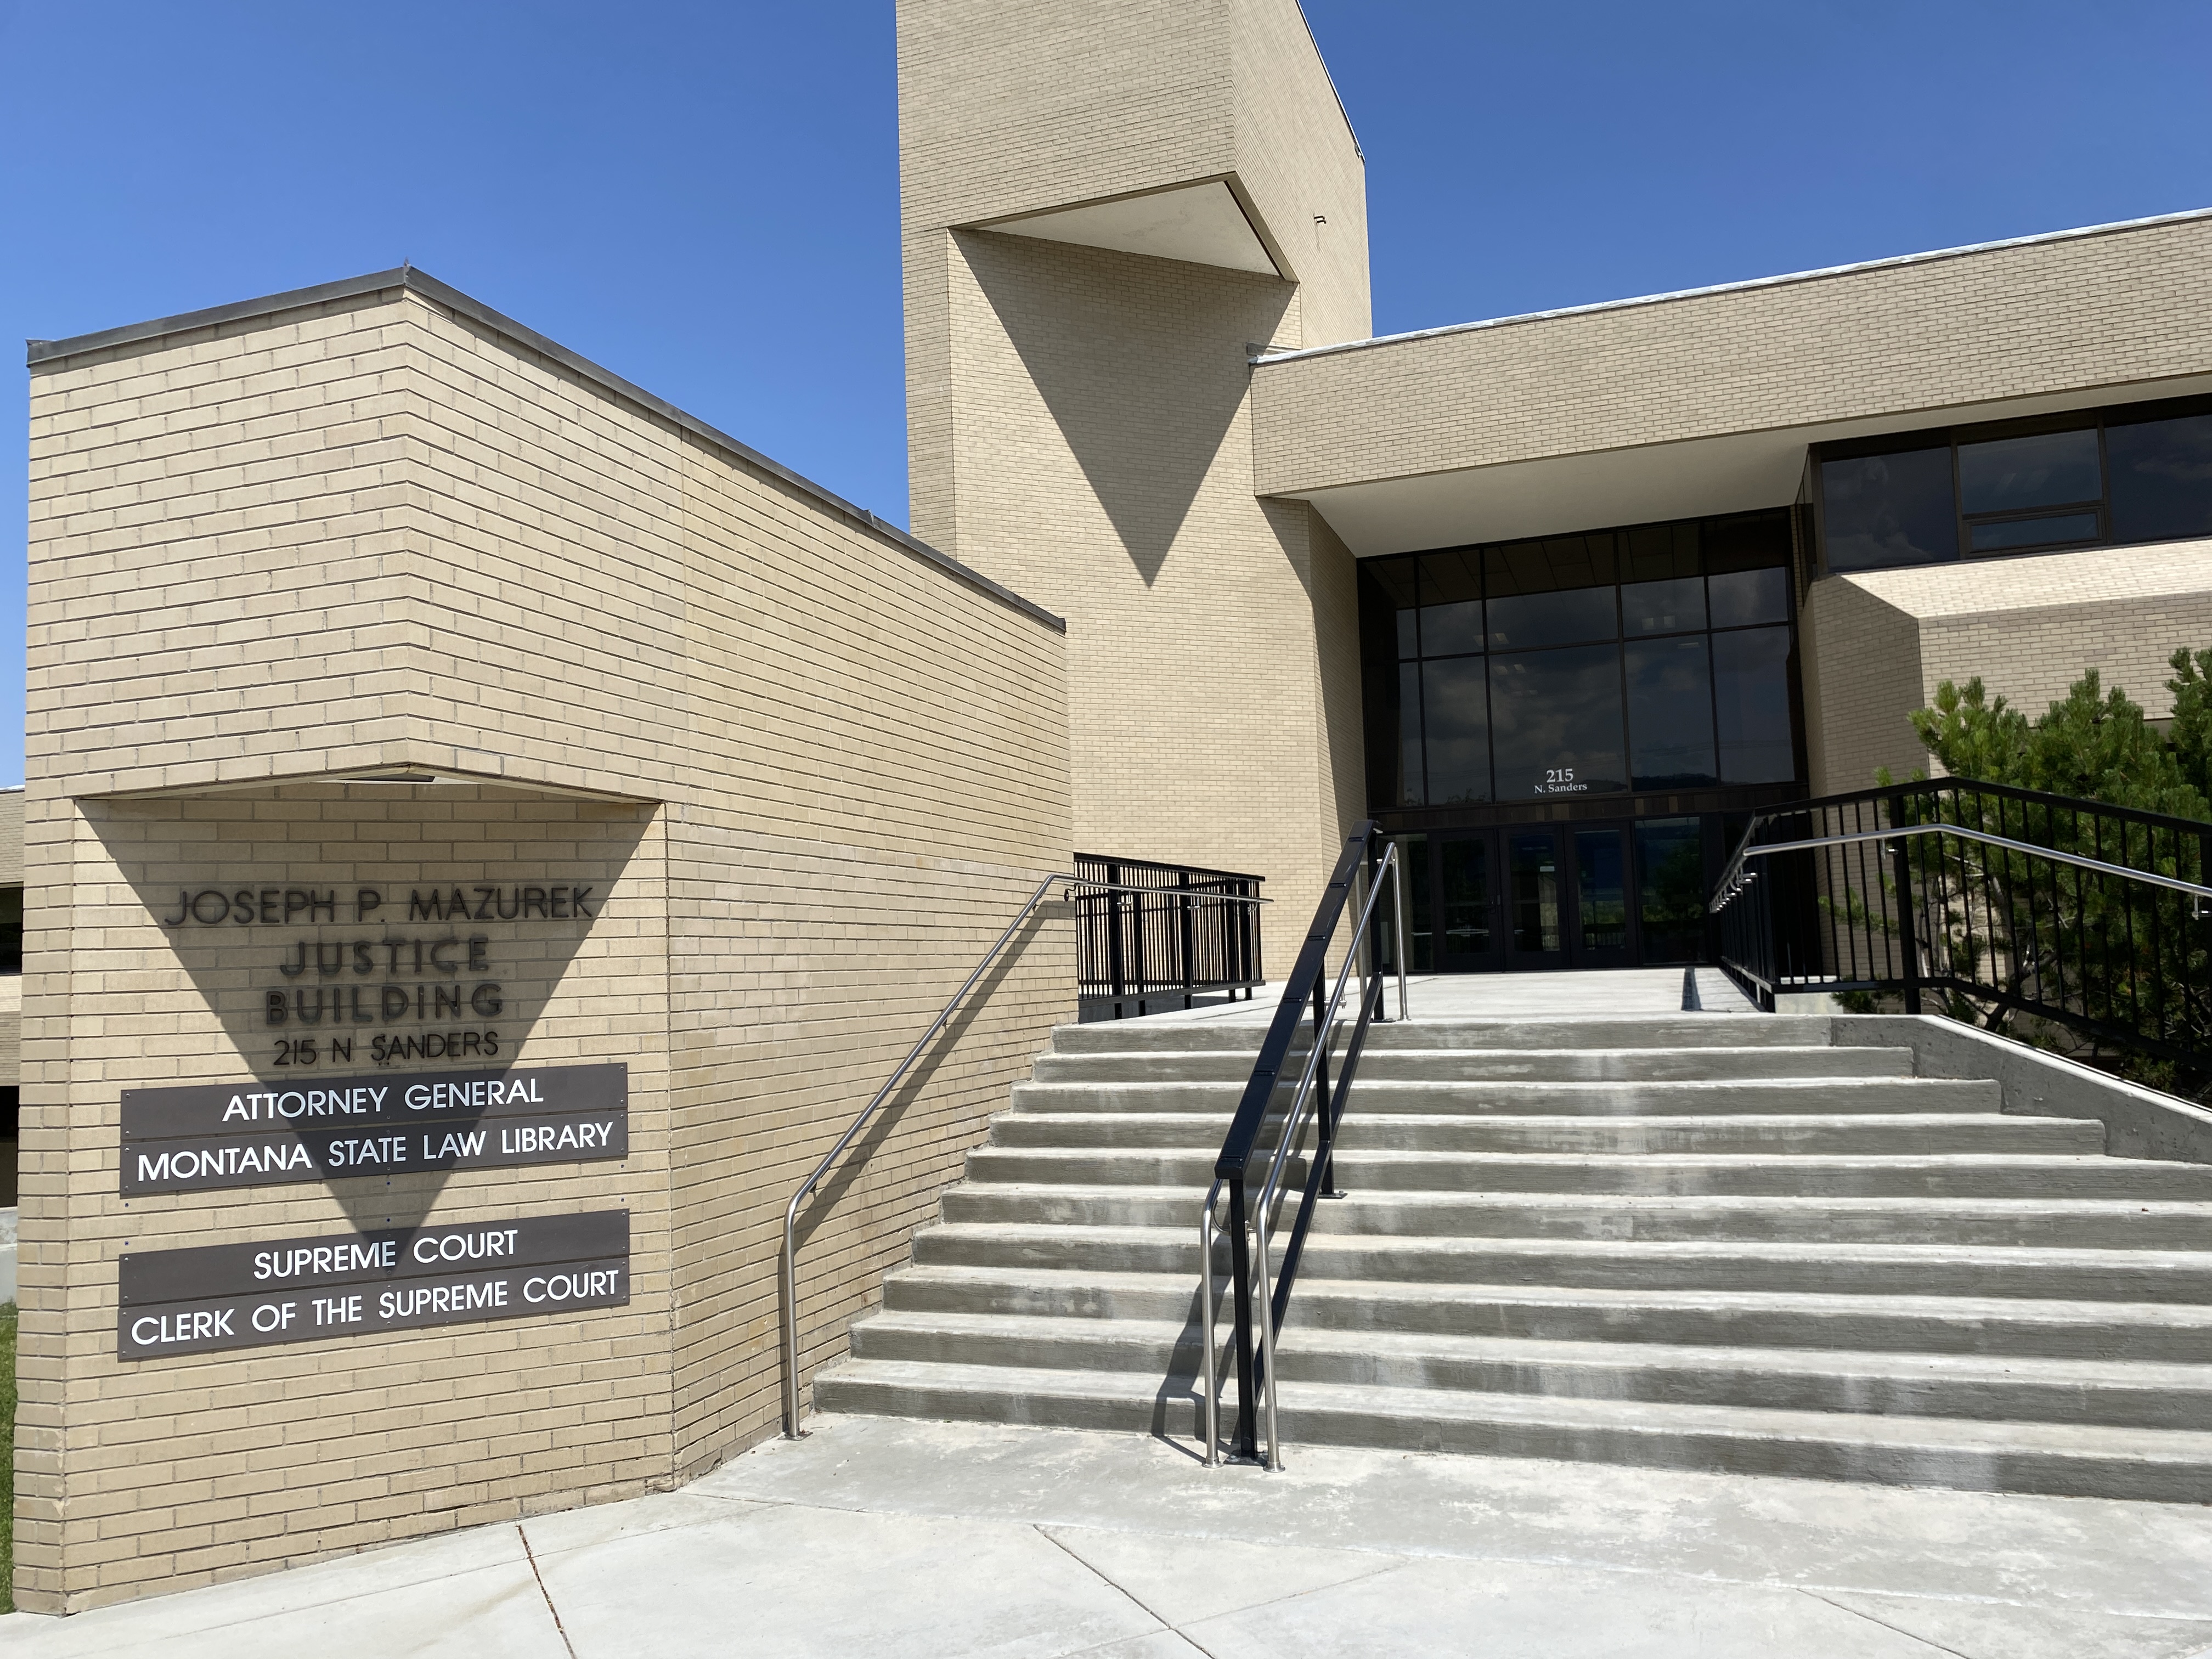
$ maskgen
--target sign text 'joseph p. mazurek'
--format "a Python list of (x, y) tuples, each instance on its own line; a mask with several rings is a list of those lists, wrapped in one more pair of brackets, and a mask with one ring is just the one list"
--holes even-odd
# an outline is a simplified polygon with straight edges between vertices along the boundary
[(235, 1243), (123, 1255), (118, 1270), (118, 1357), (132, 1360), (343, 1337), (357, 1337), (444, 1325), (624, 1305), (630, 1299), (629, 1212), (613, 1211)]
[(494, 936), (471, 928), (485, 922), (592, 924), (605, 902), (601, 884), (571, 879), (488, 884), (453, 884), (399, 891), (369, 886), (185, 886), (173, 901), (150, 905), (153, 915), (179, 944), (235, 938), (260, 941), (270, 929), (293, 931), (273, 960), (276, 978), (257, 988), (260, 1021), (269, 1032), (270, 1065), (289, 1069), (371, 1063), (380, 1067), (422, 1060), (500, 1060), (512, 1054), (515, 1040), (510, 987), (493, 959)]
[(120, 1192), (130, 1195), (439, 1170), (624, 1158), (628, 1155), (627, 1066), (613, 1063), (505, 1071), (331, 1079), (314, 1085), (251, 1083), (124, 1091), (122, 1100)]

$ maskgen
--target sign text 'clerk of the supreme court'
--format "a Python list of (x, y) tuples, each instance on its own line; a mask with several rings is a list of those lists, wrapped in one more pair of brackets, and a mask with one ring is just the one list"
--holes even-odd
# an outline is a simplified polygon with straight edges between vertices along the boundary
[(624, 1210), (125, 1254), (118, 1263), (118, 1356), (133, 1360), (623, 1305), (629, 1300), (629, 1218)]

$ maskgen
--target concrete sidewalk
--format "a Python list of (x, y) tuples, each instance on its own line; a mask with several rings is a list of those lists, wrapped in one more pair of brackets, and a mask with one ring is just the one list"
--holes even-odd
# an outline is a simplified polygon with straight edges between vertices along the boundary
[(1143, 1437), (864, 1419), (816, 1419), (805, 1441), (768, 1443), (678, 1492), (463, 1533), (282, 1574), (58, 1620), (0, 1619), (0, 1654), (46, 1656), (134, 1654), (242, 1659), (419, 1655), (613, 1659), (615, 1656), (1005, 1656), (1008, 1659), (1321, 1659), (1321, 1656), (1482, 1656), (1484, 1659), (2179, 1659), (2212, 1652), (2212, 1510), (2197, 1507), (1896, 1489), (1559, 1463), (1294, 1448), (1287, 1473), (1201, 1468), (1186, 1447)]

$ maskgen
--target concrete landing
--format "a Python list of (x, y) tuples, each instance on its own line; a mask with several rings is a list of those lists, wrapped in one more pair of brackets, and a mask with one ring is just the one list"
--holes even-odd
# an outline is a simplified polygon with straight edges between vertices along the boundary
[(40, 1659), (124, 1655), (242, 1659), (421, 1655), (605, 1659), (623, 1656), (1000, 1656), (1008, 1659), (1299, 1659), (1352, 1655), (1531, 1659), (2194, 1659), (2212, 1650), (2212, 1510), (2202, 1507), (1898, 1489), (1539, 1462), (1298, 1448), (1286, 1473), (1201, 1468), (1182, 1447), (1143, 1437), (867, 1419), (815, 1419), (805, 1442), (768, 1443), (677, 1493), (486, 1528), (294, 1571), (62, 1619), (0, 1618), (0, 1654)]

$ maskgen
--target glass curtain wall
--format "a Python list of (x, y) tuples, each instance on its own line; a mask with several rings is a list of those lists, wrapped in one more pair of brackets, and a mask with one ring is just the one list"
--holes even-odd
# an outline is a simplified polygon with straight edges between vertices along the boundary
[(1999, 426), (1965, 427), (1821, 447), (1814, 451), (1824, 568), (1836, 573), (2086, 547), (2212, 536), (2212, 399), (2125, 405)]
[(1801, 776), (1791, 715), (1795, 652), (1789, 514), (1778, 512), (1361, 561), (1362, 624), (1370, 725), (1370, 797), (1376, 808), (1437, 807), (1707, 786), (1796, 781)]

